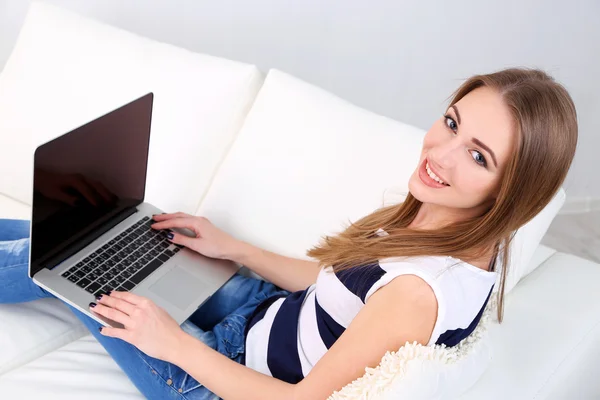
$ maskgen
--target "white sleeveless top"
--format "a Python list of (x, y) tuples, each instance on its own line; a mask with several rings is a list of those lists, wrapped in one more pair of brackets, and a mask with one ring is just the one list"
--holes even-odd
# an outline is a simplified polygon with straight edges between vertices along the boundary
[(436, 297), (438, 305), (437, 318), (428, 345), (444, 344), (448, 347), (455, 346), (475, 329), (482, 315), (496, 281), (496, 273), (486, 271), (452, 257), (424, 256), (389, 259), (335, 273), (331, 267), (322, 268), (315, 283), (305, 290), (293, 293), (286, 297), (267, 299), (261, 310), (249, 320), (246, 341), (246, 366), (263, 373), (291, 383), (296, 383), (302, 380), (319, 360), (341, 335), (373, 294), (398, 276), (410, 274), (418, 276), (430, 285)]

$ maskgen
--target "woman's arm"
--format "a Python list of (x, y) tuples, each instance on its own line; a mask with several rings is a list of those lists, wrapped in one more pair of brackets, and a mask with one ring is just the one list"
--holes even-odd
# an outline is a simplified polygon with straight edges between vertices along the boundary
[(315, 283), (320, 269), (318, 262), (296, 259), (279, 255), (244, 242), (239, 242), (235, 252), (230, 259), (247, 267), (265, 279), (286, 290), (292, 292), (303, 290)]
[(151, 226), (156, 229), (187, 228), (194, 232), (197, 237), (193, 238), (174, 232), (172, 242), (183, 245), (208, 257), (232, 260), (246, 266), (265, 279), (282, 288), (291, 292), (302, 290), (315, 283), (320, 269), (317, 262), (296, 259), (283, 256), (258, 248), (250, 244), (238, 240), (216, 227), (206, 218), (193, 216), (183, 213), (173, 213), (152, 216), (156, 223)]
[(366, 304), (342, 335), (301, 382), (297, 384), (290, 384), (260, 373), (233, 361), (184, 332), (183, 336), (167, 361), (177, 365), (218, 396), (230, 400), (313, 400), (322, 400), (364, 374), (365, 367), (376, 367), (386, 351), (395, 351), (408, 342), (416, 341), (424, 345), (429, 341), (437, 316), (437, 302), (432, 290), (424, 281), (412, 274), (398, 277), (372, 295)]

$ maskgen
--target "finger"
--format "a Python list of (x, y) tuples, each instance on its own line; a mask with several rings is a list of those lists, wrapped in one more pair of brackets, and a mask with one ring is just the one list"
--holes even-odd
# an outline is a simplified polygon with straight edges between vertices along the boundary
[(130, 326), (132, 320), (130, 316), (127, 315), (121, 311), (108, 307), (100, 303), (90, 303), (90, 311), (103, 316), (112, 320), (120, 323), (125, 326)]
[(176, 232), (172, 231), (167, 235), (167, 239), (171, 242), (173, 243), (182, 245), (191, 249), (193, 245), (195, 240), (199, 240), (196, 238), (191, 238), (188, 236), (180, 234)]
[(136, 306), (138, 306), (149, 301), (150, 300), (145, 297), (141, 296), (133, 294), (133, 293), (121, 291), (111, 291), (110, 293), (110, 297), (115, 297), (130, 303)]
[(108, 307), (121, 311), (127, 315), (132, 316), (135, 305), (125, 300), (121, 299), (116, 296), (112, 296), (105, 294), (96, 299), (96, 303), (102, 304)]
[(178, 212), (174, 213), (166, 213), (153, 215), (153, 219), (158, 222), (175, 218), (182, 218), (186, 217), (187, 218), (192, 217), (191, 215), (181, 212)]
[(102, 335), (104, 336), (122, 339), (123, 340), (129, 343), (131, 343), (130, 335), (130, 331), (128, 331), (125, 329), (110, 327), (101, 327), (99, 330)]
[(155, 223), (151, 225), (152, 228), (158, 230), (174, 228), (186, 228), (190, 229), (198, 236), (199, 233), (195, 223), (195, 219), (191, 217), (183, 217), (179, 218), (174, 218)]

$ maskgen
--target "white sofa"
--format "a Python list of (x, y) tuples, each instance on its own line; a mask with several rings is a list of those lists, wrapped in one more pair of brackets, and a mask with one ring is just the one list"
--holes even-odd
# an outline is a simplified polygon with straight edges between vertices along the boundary
[[(15, 48), (0, 77), (0, 218), (30, 218), (32, 151), (39, 144), (152, 90), (155, 100), (146, 200), (168, 211), (178, 210), (208, 216), (214, 223), (239, 238), (279, 253), (299, 257), (323, 235), (339, 230), (345, 222), (360, 217), (382, 205), (390, 188), (404, 190), (417, 160), (423, 134), (421, 130), (362, 110), (320, 89), (273, 69), (264, 76), (254, 66), (194, 53), (133, 35), (86, 19), (42, 3), (33, 3)], [(516, 241), (515, 257), (527, 261), (510, 277), (504, 324), (491, 323), (485, 345), (487, 363), (472, 375), (475, 385), (457, 397), (463, 400), (488, 399), (600, 399), (600, 380), (595, 378), (600, 352), (600, 292), (595, 289), (600, 279), (600, 265), (537, 244), (564, 199), (564, 191)], [(57, 299), (46, 299), (23, 304), (0, 306), (0, 399), (134, 399), (143, 397), (80, 322)], [(439, 393), (431, 398), (450, 398)]]

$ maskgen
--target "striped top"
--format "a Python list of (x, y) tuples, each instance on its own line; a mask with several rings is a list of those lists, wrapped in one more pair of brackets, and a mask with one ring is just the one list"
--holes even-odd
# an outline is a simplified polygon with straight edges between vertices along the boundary
[(262, 303), (248, 323), (246, 342), (246, 366), (265, 374), (290, 383), (297, 383), (306, 377), (312, 368), (341, 335), (373, 294), (398, 276), (410, 274), (418, 276), (430, 285), (436, 297), (438, 305), (437, 319), (428, 345), (444, 344), (448, 347), (455, 346), (472, 332), (478, 324), (496, 281), (496, 273), (486, 271), (452, 257), (425, 256), (397, 259), (388, 259), (335, 273), (331, 267), (321, 269), (315, 283), (305, 290), (293, 293), (286, 297), (271, 297)]

